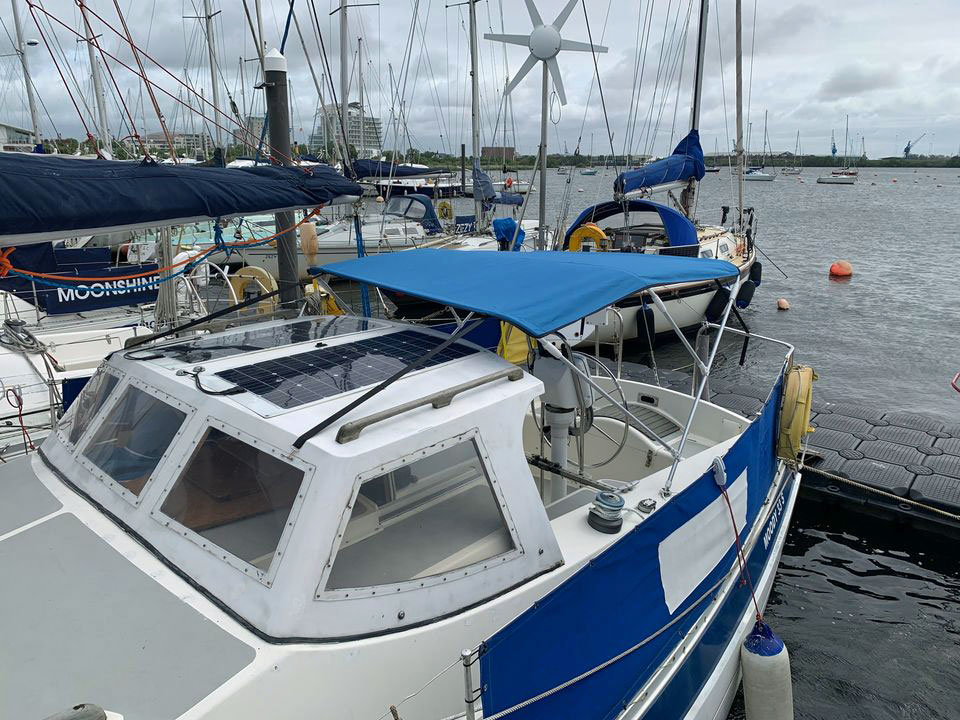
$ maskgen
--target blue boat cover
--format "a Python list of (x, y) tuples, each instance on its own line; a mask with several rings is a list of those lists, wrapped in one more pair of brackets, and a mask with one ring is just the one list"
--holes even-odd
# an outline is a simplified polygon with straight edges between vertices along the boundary
[(315, 274), (325, 273), (402, 293), (456, 308), (481, 313), (510, 323), (532, 336), (540, 338), (643, 289), (676, 283), (734, 279), (738, 274), (737, 267), (725, 261), (697, 258), (621, 253), (580, 253), (553, 251), (513, 252), (440, 250), (426, 248), (377, 255), (329, 264), (309, 270)]
[(394, 196), (390, 198), (384, 211), (385, 215), (400, 217), (420, 223), (429, 234), (434, 234), (442, 231), (443, 229), (430, 198), (420, 193), (409, 193), (409, 194)]
[(487, 205), (497, 204), (518, 205), (522, 205), (523, 201), (522, 195), (516, 193), (502, 192), (495, 191), (493, 184), (488, 174), (483, 171), (475, 162), (472, 171), (473, 189), (474, 197), (478, 197)]
[(357, 159), (352, 162), (353, 170), (357, 178), (394, 178), (419, 177), (449, 173), (449, 170), (442, 168), (418, 167), (368, 159)]
[(700, 144), (698, 131), (694, 128), (676, 147), (670, 156), (636, 169), (626, 171), (618, 176), (614, 183), (615, 192), (622, 194), (663, 184), (692, 179), (701, 180), (706, 173), (703, 150)]
[[(492, 220), (492, 227), (496, 240), (500, 243), (513, 244), (508, 249), (512, 251), (519, 251), (523, 244), (525, 237), (525, 231), (521, 228), (517, 229), (518, 224), (513, 218), (505, 217)], [(513, 240), (516, 233), (516, 241)]]
[(575, 220), (564, 235), (564, 250), (568, 247), (573, 233), (585, 223), (598, 223), (607, 218), (625, 212), (657, 212), (663, 224), (671, 247), (690, 245), (695, 245), (699, 242), (695, 226), (685, 215), (670, 207), (644, 199), (633, 199), (623, 202), (611, 200), (586, 208)]
[(293, 168), (266, 166), (232, 169), (158, 164), (151, 161), (131, 162), (80, 159), (56, 155), (33, 155), (22, 153), (0, 153), (0, 247), (100, 233), (121, 228), (142, 228), (266, 212), (315, 207), (354, 199), (362, 194), (362, 188), (329, 167)]
[[(511, 720), (545, 720), (549, 718), (576, 718), (580, 720), (611, 720), (619, 715), (700, 618), (711, 609), (718, 592), (712, 590), (738, 564), (734, 532), (725, 513), (719, 517), (730, 530), (728, 544), (722, 557), (677, 605), (668, 605), (663, 577), (684, 573), (686, 568), (661, 565), (660, 544), (688, 522), (702, 522), (707, 508), (719, 501), (721, 494), (712, 467), (641, 523), (625, 522), (626, 531), (609, 547), (481, 645), (480, 662), (483, 715), (494, 715), (578, 678), (564, 688), (509, 714)], [(782, 374), (763, 410), (722, 458), (730, 494), (746, 491), (746, 523), (737, 529), (742, 544), (749, 536), (777, 474), (776, 445)], [(687, 717), (687, 711), (735, 633), (741, 617), (752, 609), (749, 585), (734, 581), (714, 620), (696, 645), (686, 647), (684, 663), (662, 694), (660, 703), (644, 717)], [(769, 540), (781, 523), (787, 488), (783, 489), (765, 536), (756, 543), (747, 560), (749, 574), (756, 582), (774, 556)]]

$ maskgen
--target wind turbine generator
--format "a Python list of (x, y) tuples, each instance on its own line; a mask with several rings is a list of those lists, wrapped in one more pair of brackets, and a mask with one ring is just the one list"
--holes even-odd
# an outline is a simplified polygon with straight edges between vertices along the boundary
[(575, 7), (582, 0), (570, 0), (551, 24), (544, 23), (533, 0), (524, 0), (534, 28), (529, 35), (503, 34), (488, 33), (484, 35), (485, 39), (527, 47), (530, 53), (503, 93), (510, 94), (520, 82), (538, 62), (542, 63), (541, 128), (540, 149), (539, 228), (538, 249), (546, 249), (546, 185), (547, 151), (548, 82), (552, 78), (560, 104), (565, 106), (566, 98), (557, 57), (561, 50), (607, 53), (607, 47), (563, 39), (560, 31)]

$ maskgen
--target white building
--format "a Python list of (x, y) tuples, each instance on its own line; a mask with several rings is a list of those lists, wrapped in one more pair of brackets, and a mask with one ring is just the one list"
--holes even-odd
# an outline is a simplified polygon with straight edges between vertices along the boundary
[[(171, 133), (171, 138), (177, 153), (189, 157), (194, 157), (198, 154), (205, 155), (208, 147), (212, 148), (213, 143), (208, 141), (205, 133)], [(162, 132), (149, 132), (143, 139), (147, 150), (151, 152), (162, 151), (169, 152), (169, 146), (166, 135)]]
[[(376, 158), (380, 156), (382, 144), (381, 138), (382, 128), (380, 119), (372, 115), (364, 113), (362, 117), (360, 103), (352, 102), (347, 105), (348, 111), (346, 121), (347, 126), (348, 144), (354, 146), (360, 158)], [(340, 105), (325, 105), (319, 110), (315, 119), (315, 131), (311, 134), (309, 144), (312, 149), (322, 149), (329, 143), (340, 140), (342, 135), (338, 113)]]
[(33, 149), (32, 140), (32, 131), (22, 128), (4, 123), (0, 123), (0, 148), (4, 151), (29, 151)]

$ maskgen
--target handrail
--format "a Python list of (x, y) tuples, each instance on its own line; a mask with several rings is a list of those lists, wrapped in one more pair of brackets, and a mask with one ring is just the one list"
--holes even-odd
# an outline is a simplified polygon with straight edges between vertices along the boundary
[(436, 409), (448, 406), (457, 394), (505, 378), (511, 381), (515, 381), (523, 378), (523, 369), (516, 367), (501, 370), (473, 380), (468, 381), (447, 389), (396, 406), (367, 416), (357, 420), (348, 422), (340, 427), (336, 439), (338, 443), (343, 444), (357, 439), (363, 430), (372, 425), (419, 407), (430, 404)]

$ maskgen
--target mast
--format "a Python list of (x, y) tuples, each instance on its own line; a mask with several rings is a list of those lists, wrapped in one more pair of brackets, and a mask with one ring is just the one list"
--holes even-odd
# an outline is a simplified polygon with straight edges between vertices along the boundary
[(42, 141), (41, 133), (39, 125), (33, 86), (26, 51), (27, 46), (23, 38), (23, 33), (18, 4), (19, 0), (11, 0), (17, 45), (16, 49), (20, 59), (23, 75), (31, 120), (34, 145), (39, 145)]
[(360, 111), (359, 120), (360, 143), (358, 150), (358, 157), (365, 157), (364, 117), (363, 81), (362, 66), (362, 38), (358, 38), (358, 55), (357, 59), (358, 79), (358, 90)]
[(220, 123), (220, 99), (217, 78), (216, 49), (213, 22), (214, 13), (211, 8), (211, 0), (204, 0), (204, 17), (206, 28), (206, 36), (208, 48), (209, 66), (211, 78), (212, 96), (214, 111), (214, 124), (216, 147), (222, 148), (222, 137)]
[(548, 63), (542, 62), (542, 75), (541, 118), (540, 158), (538, 210), (538, 233), (537, 250), (547, 250), (546, 207), (547, 145), (548, 89)]
[(736, 145), (737, 170), (738, 178), (738, 219), (739, 229), (743, 231), (744, 178), (743, 121), (742, 51), (742, 0), (735, 0), (735, 9), (736, 31), (735, 36), (736, 72), (736, 130), (737, 134)]
[[(700, 0), (700, 5), (696, 62), (693, 86), (693, 96), (691, 105), (690, 130), (698, 130), (701, 108), (703, 75), (707, 34), (707, 24), (709, 0)], [(685, 214), (692, 219), (692, 215), (695, 204), (697, 181), (691, 177), (681, 197)]]
[[(347, 0), (341, 0), (339, 12), (340, 50), (340, 105), (341, 129), (343, 136), (343, 144), (346, 156), (349, 157), (348, 120), (348, 102), (349, 84), (348, 61), (349, 39), (349, 28), (347, 12)], [(343, 170), (346, 174), (346, 166)]]
[[(478, 171), (480, 167), (479, 160), (480, 151), (479, 128), (479, 98), (478, 75), (478, 48), (475, 0), (469, 0), (470, 67), (471, 87), (471, 122), (473, 167)], [(474, 200), (475, 224), (476, 230), (480, 229), (483, 210), (482, 199), (479, 194), (479, 189), (474, 182), (473, 194)], [(541, 214), (541, 223), (544, 218)]]
[(849, 122), (849, 116), (847, 113), (846, 118), (845, 130), (844, 151), (844, 168), (849, 167), (848, 152), (848, 144)]
[(96, 37), (93, 32), (87, 13), (87, 8), (84, 2), (78, 2), (86, 32), (86, 39), (90, 68), (98, 114), (98, 133), (100, 137), (101, 148), (112, 154), (110, 131), (108, 123), (104, 91), (94, 47)]

